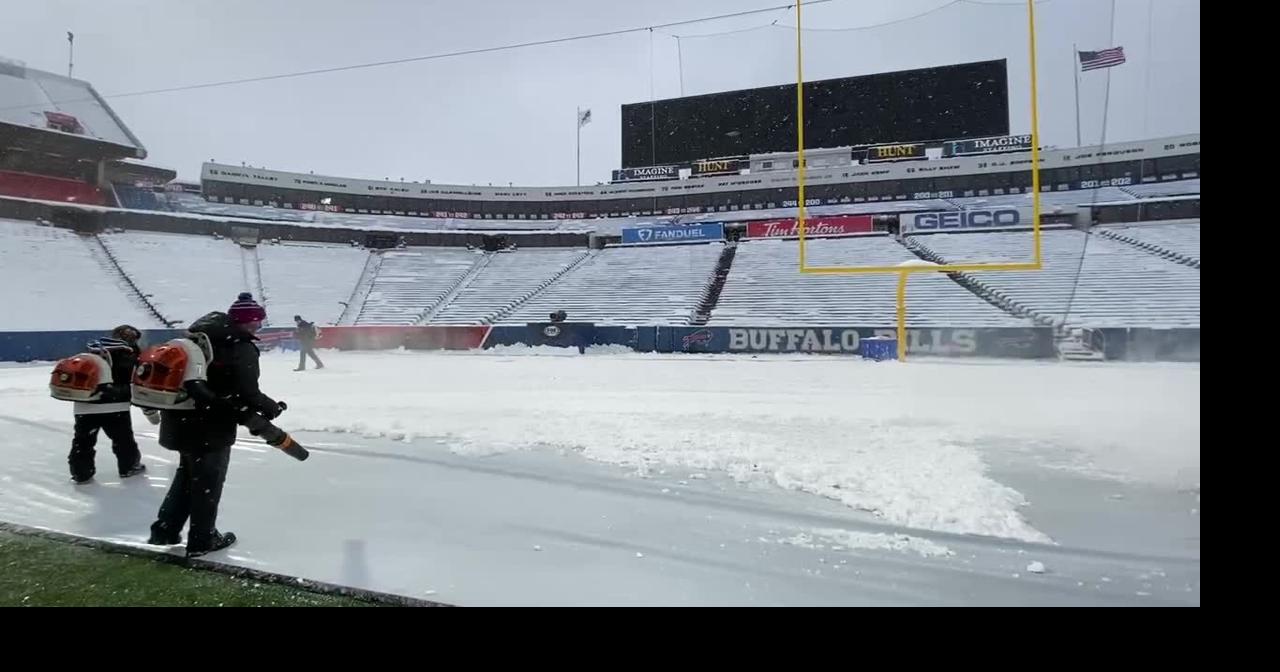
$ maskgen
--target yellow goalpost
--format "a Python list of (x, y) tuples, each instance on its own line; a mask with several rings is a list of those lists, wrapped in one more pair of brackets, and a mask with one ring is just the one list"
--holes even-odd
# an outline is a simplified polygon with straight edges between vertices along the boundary
[(899, 277), (897, 288), (897, 337), (898, 359), (906, 360), (905, 293), (908, 276), (912, 273), (1025, 271), (1042, 269), (1041, 213), (1036, 56), (1036, 40), (1034, 0), (1027, 0), (1029, 40), (1031, 166), (1033, 199), (1032, 214), (1033, 249), (1031, 262), (1006, 262), (946, 264), (913, 266), (809, 266), (806, 259), (805, 182), (803, 77), (802, 0), (796, 0), (796, 56), (797, 154), (799, 268), (800, 274), (852, 274), (897, 273)]

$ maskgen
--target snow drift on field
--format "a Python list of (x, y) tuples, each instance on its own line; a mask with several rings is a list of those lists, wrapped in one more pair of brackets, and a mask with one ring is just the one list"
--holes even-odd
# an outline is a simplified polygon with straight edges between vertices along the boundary
[[(720, 471), (747, 483), (766, 483), (827, 497), (906, 527), (1047, 541), (1018, 513), (1025, 497), (990, 476), (981, 451), (990, 444), (1045, 452), (1045, 461), (1075, 461), (1132, 478), (1199, 482), (1199, 366), (1134, 365), (1073, 366), (1050, 363), (919, 361), (911, 363), (874, 363), (848, 358), (579, 354), (561, 349), (542, 357), (543, 349), (509, 348), (483, 353), (322, 353), (327, 369), (294, 373), (294, 354), (270, 354), (263, 358), (263, 389), (291, 406), (279, 423), (290, 430), (322, 430), (404, 438), (444, 436), (454, 452), (474, 455), (543, 447), (574, 450), (589, 459), (620, 465), (640, 474), (674, 466), (693, 472)], [(0, 370), (0, 403), (10, 416), (65, 419), (71, 408), (47, 398), (47, 366)]]

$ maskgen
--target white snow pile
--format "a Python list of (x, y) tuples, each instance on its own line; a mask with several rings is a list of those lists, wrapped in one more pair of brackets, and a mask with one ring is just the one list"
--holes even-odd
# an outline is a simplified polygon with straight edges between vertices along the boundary
[(1046, 569), (1045, 565), (1039, 561), (1033, 561), (1026, 566), (1026, 571), (1037, 574), (1041, 574), (1045, 573)]
[(674, 356), (613, 356), (499, 357), (458, 354), (409, 356), (363, 353), (330, 357), (323, 375), (292, 374), (290, 362), (265, 365), (264, 389), (290, 401), (290, 412), (281, 420), (288, 428), (381, 435), (446, 437), (456, 453), (481, 455), (540, 447), (569, 448), (589, 459), (624, 466), (643, 476), (662, 467), (677, 466), (700, 472), (719, 470), (740, 481), (762, 481), (827, 497), (909, 527), (1048, 541), (1018, 514), (1025, 501), (1020, 493), (987, 477), (970, 429), (902, 418), (896, 399), (865, 380), (876, 367), (850, 359), (691, 359)]
[(870, 533), (837, 529), (819, 529), (797, 533), (790, 537), (781, 539), (781, 543), (813, 549), (838, 551), (849, 550), (886, 550), (915, 553), (923, 557), (943, 557), (955, 554), (946, 547), (930, 540), (903, 534)]

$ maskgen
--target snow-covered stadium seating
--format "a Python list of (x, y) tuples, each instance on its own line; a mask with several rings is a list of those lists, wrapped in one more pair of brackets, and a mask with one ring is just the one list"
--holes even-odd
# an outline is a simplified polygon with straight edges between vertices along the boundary
[(206, 236), (142, 232), (104, 233), (100, 238), (141, 292), (148, 295), (151, 302), (166, 319), (185, 325), (213, 310), (226, 311), (241, 291), (252, 291), (256, 297), (259, 293), (252, 275), (253, 269), (247, 269), (244, 258), (250, 253), (232, 241)]
[(573, 249), (534, 249), (490, 254), (482, 261), (483, 267), (448, 303), (427, 321), (432, 324), (489, 324), (499, 314), (548, 284), (572, 265), (588, 255), (587, 249)]
[(168, 210), (167, 200), (164, 200), (150, 188), (141, 188), (133, 185), (123, 184), (114, 184), (112, 187), (119, 206), (126, 209), (155, 211), (162, 210)]
[(294, 222), (307, 222), (312, 220), (314, 213), (307, 211), (303, 211), (270, 207), (219, 203), (207, 201), (198, 194), (179, 191), (164, 194), (168, 208), (176, 211), (215, 216), (247, 218)]
[[(1074, 230), (1050, 230), (1043, 233), (1044, 267), (1042, 271), (969, 273), (968, 277), (1019, 307), (1059, 324), (1082, 327), (1198, 327), (1200, 323), (1200, 270), (1168, 261), (1123, 242)], [(1033, 234), (1020, 231), (916, 235), (911, 240), (951, 263), (970, 262), (1030, 261)], [(1078, 272), (1079, 282), (1071, 299)], [(1070, 301), (1070, 314), (1064, 316)]]
[(32, 223), (0, 219), (0, 331), (50, 330), (55, 329), (108, 329), (125, 322), (144, 329), (164, 326), (133, 295), (125, 282), (92, 238), (84, 238), (68, 230), (36, 225)]
[(405, 230), (449, 230), (458, 229), (492, 231), (553, 230), (557, 228), (557, 222), (553, 220), (530, 220), (482, 219), (476, 218), (462, 219), (417, 217), (404, 215), (381, 215), (350, 213), (337, 213), (317, 212), (312, 221), (324, 226)]
[(1166, 253), (1199, 263), (1200, 259), (1200, 221), (1183, 221), (1167, 223), (1159, 222), (1119, 225), (1111, 225), (1100, 227), (1097, 231), (1106, 233), (1114, 237), (1131, 242), (1139, 246), (1157, 253)]
[(710, 282), (724, 245), (716, 243), (659, 247), (612, 247), (598, 252), (500, 320), (501, 323), (523, 323), (546, 320), (551, 312), (564, 309), (571, 321), (586, 321), (613, 325), (688, 324)]
[[(1065, 207), (1122, 201), (1133, 201), (1134, 197), (1118, 187), (1106, 187), (1095, 189), (1085, 190), (1041, 192), (1041, 203), (1044, 208)], [(1033, 203), (1032, 193), (952, 198), (954, 204), (966, 209), (975, 209), (993, 207), (1031, 207)]]
[(412, 248), (385, 252), (368, 294), (356, 320), (357, 325), (416, 325), (436, 306), (450, 294), (484, 256), (481, 252), (455, 248)]
[(290, 222), (304, 222), (319, 227), (409, 231), (452, 230), (517, 231), (530, 230), (543, 231), (556, 229), (579, 230), (579, 226), (561, 226), (561, 220), (456, 219), (350, 213), (335, 213), (264, 206), (222, 203), (207, 201), (198, 194), (186, 192), (170, 192), (165, 195), (165, 206), (175, 211), (204, 215)]
[(1200, 179), (1146, 183), (1122, 188), (1127, 192), (1138, 198), (1155, 198), (1186, 195), (1200, 195)]
[[(816, 275), (799, 273), (798, 242), (790, 240), (765, 240), (740, 243), (728, 278), (708, 324), (715, 326), (734, 325), (772, 326), (777, 325), (834, 325), (889, 326), (896, 324), (896, 274), (850, 275)], [(941, 273), (913, 274), (907, 289), (907, 323), (914, 327), (960, 327), (1033, 326), (1029, 319), (1016, 317), (990, 304)], [(894, 265), (919, 258), (890, 236), (863, 236), (850, 238), (809, 240), (806, 244), (807, 263), (812, 266), (855, 266)]]
[(342, 302), (348, 301), (362, 274), (370, 255), (368, 251), (347, 246), (315, 244), (260, 244), (257, 249), (270, 324), (277, 326), (292, 324), (292, 315), (299, 314), (309, 321), (324, 325), (336, 324), (345, 307)]
[[(176, 211), (210, 215), (299, 222), (305, 222), (318, 227), (414, 231), (428, 230), (585, 231), (617, 235), (622, 228), (681, 222), (729, 222), (792, 217), (796, 216), (797, 208), (745, 209), (679, 215), (553, 220), (523, 219), (510, 220), (460, 219), (319, 212), (260, 206), (206, 202), (198, 193), (171, 192), (166, 195), (168, 207)], [(805, 210), (811, 216), (845, 214), (889, 213), (1016, 206), (1031, 207), (1032, 199), (1029, 194), (1005, 194), (944, 199), (896, 200), (811, 206)], [(1042, 192), (1042, 205), (1048, 210), (1100, 203), (1134, 202), (1138, 199), (1174, 195), (1199, 194), (1199, 179), (1106, 188)]]

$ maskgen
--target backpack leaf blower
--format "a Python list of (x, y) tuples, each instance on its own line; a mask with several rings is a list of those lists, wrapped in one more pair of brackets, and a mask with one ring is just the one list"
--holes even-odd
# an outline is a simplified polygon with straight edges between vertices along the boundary
[(237, 423), (249, 429), (251, 433), (290, 456), (300, 461), (309, 458), (309, 452), (287, 433), (250, 408), (233, 403), (232, 399), (217, 395), (207, 384), (207, 369), (213, 358), (213, 347), (206, 334), (196, 332), (149, 348), (142, 353), (132, 379), (132, 402), (142, 408), (175, 411), (194, 411), (198, 406), (228, 408), (234, 411)]

